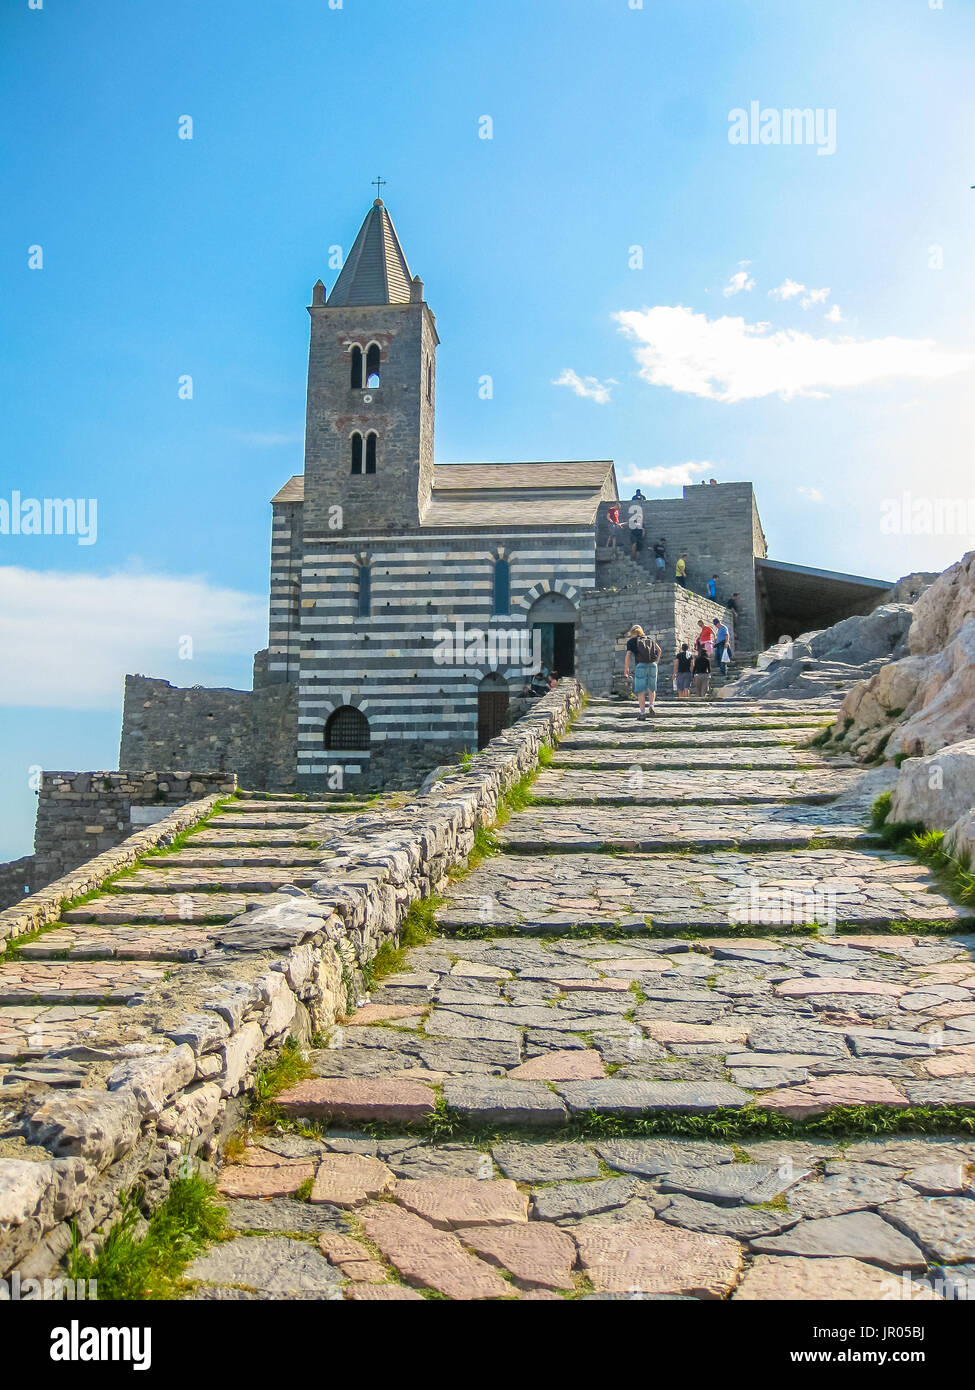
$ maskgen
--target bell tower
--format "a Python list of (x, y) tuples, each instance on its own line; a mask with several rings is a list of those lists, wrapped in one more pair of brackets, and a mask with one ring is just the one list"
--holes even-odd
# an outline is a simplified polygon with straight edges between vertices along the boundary
[(396, 532), (417, 528), (432, 486), (437, 334), (434, 315), (426, 304), (422, 280), (412, 275), (384, 201), (378, 197), (368, 212), (330, 295), (320, 280), (313, 288), (306, 418), (304, 505), (304, 531), (331, 537)]

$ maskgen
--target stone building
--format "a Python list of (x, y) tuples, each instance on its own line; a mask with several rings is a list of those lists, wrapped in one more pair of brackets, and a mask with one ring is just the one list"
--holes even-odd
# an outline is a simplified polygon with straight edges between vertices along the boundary
[[(648, 544), (635, 562), (627, 547), (608, 549), (607, 511), (618, 496), (614, 464), (604, 461), (437, 464), (434, 451), (438, 330), (420, 278), (412, 275), (388, 211), (380, 198), (371, 207), (330, 294), (319, 280), (312, 291), (304, 472), (289, 479), (273, 498), (268, 650), (256, 657), (254, 692), (176, 690), (165, 681), (127, 678), (120, 764), (126, 770), (179, 766), (236, 773), (250, 785), (311, 790), (366, 786), (414, 787), (429, 768), (482, 745), (508, 723), (512, 706), (539, 661), (601, 693), (612, 690), (621, 668), (626, 631), (635, 620), (656, 633), (667, 657), (736, 591), (739, 596), (738, 652), (754, 650), (792, 626), (798, 631), (875, 605), (885, 583), (770, 562), (750, 482), (686, 487), (682, 497), (623, 504), (623, 521), (640, 506)], [(666, 582), (655, 584), (650, 546), (659, 535), (668, 538)], [(674, 563), (687, 550), (688, 588), (673, 583)], [(720, 604), (701, 597), (716, 572)]]

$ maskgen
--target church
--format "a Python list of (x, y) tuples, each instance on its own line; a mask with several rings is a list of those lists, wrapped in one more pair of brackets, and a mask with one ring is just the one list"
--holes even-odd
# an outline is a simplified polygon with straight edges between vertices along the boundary
[[(178, 690), (163, 681), (127, 677), (120, 767), (234, 770), (248, 785), (304, 790), (415, 787), (429, 769), (483, 745), (509, 723), (532, 671), (541, 664), (560, 675), (576, 675), (595, 694), (618, 689), (626, 632), (635, 621), (656, 635), (667, 659), (681, 641), (694, 641), (699, 619), (724, 615), (726, 599), (737, 594), (738, 656), (777, 638), (874, 607), (887, 583), (770, 561), (751, 483), (689, 485), (680, 497), (622, 502), (622, 521), (640, 520), (647, 543), (634, 559), (624, 530), (620, 546), (610, 548), (607, 513), (619, 495), (611, 460), (455, 464), (434, 460), (438, 333), (422, 280), (412, 273), (388, 210), (379, 197), (372, 204), (331, 291), (319, 280), (312, 290), (304, 465), (273, 497), (268, 649), (256, 655), (254, 692)], [(652, 543), (666, 537), (665, 581), (654, 582)], [(687, 552), (687, 587), (673, 583), (674, 563)], [(718, 601), (705, 598), (711, 576), (717, 575)]]

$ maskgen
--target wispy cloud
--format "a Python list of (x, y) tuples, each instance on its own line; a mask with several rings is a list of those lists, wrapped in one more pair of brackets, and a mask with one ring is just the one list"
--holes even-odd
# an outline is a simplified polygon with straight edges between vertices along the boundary
[(840, 323), (845, 321), (838, 305), (834, 303), (823, 317), (828, 321), (834, 323)]
[(559, 377), (552, 381), (552, 385), (567, 387), (576, 395), (593, 401), (600, 404), (608, 403), (611, 399), (610, 387), (619, 383), (612, 379), (608, 379), (603, 383), (593, 376), (581, 377), (571, 368), (565, 368)]
[(780, 300), (786, 301), (796, 297), (805, 291), (805, 286), (786, 277), (786, 280), (779, 286), (769, 291), (769, 297)]
[[(731, 297), (745, 291), (751, 291), (755, 286), (755, 280), (746, 269), (742, 269), (732, 275), (723, 290), (723, 296)], [(749, 263), (745, 262), (740, 264), (746, 265)]]
[[(266, 599), (215, 585), (203, 578), (121, 572), (100, 576), (0, 567), (0, 647), (5, 655), (0, 667), (0, 705), (35, 706), (81, 709), (120, 709), (124, 675), (137, 672), (162, 677), (180, 685), (225, 683), (227, 667), (266, 642)], [(180, 642), (187, 637), (192, 640), (192, 659), (180, 659)]]
[(797, 492), (811, 502), (817, 503), (823, 500), (822, 493), (816, 488), (805, 486), (798, 486)]
[(768, 323), (748, 324), (743, 318), (726, 316), (714, 319), (683, 306), (657, 306), (646, 310), (617, 312), (614, 317), (623, 332), (635, 341), (634, 354), (643, 380), (683, 393), (729, 403), (775, 395), (784, 398), (827, 396), (832, 389), (853, 389), (899, 378), (936, 380), (973, 368), (975, 356), (945, 348), (933, 340), (890, 337), (879, 339), (823, 338), (792, 330), (773, 330)]
[(713, 464), (706, 462), (688, 462), (676, 465), (642, 468), (632, 468), (625, 473), (624, 478), (627, 483), (634, 486), (660, 487), (692, 484), (695, 480), (694, 474), (709, 473), (713, 470)]
[(816, 304), (824, 303), (830, 293), (830, 289), (826, 287), (818, 289), (809, 289), (800, 302), (801, 308), (807, 309)]

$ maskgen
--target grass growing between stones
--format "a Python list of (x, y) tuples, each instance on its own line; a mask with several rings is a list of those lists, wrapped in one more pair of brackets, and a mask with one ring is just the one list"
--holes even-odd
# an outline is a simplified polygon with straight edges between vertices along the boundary
[(68, 1262), (69, 1278), (97, 1281), (98, 1300), (158, 1300), (179, 1296), (181, 1277), (188, 1263), (210, 1243), (226, 1235), (226, 1212), (215, 1200), (214, 1188), (198, 1175), (175, 1179), (163, 1204), (154, 1212), (141, 1236), (137, 1232), (142, 1223), (141, 1192), (137, 1189), (128, 1194), (119, 1217), (97, 1254), (90, 1256), (79, 1251), (76, 1231)]
[(265, 1127), (276, 1120), (277, 1113), (273, 1098), (279, 1093), (314, 1075), (312, 1064), (296, 1039), (288, 1038), (283, 1045), (277, 1059), (269, 1068), (257, 1068), (252, 1096), (248, 1097), (250, 1119), (259, 1127)]
[(890, 820), (892, 794), (888, 791), (878, 796), (871, 809), (871, 824), (891, 849), (902, 853), (931, 868), (940, 887), (957, 902), (965, 907), (975, 905), (975, 877), (968, 854), (954, 856), (944, 848), (944, 831), (927, 829), (922, 822), (897, 823)]

